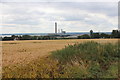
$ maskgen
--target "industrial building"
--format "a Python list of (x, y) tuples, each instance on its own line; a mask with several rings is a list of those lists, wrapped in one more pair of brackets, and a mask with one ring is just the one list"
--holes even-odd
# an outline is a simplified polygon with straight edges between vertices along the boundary
[(58, 29), (57, 21), (56, 23), (55, 21), (55, 25), (54, 30), (55, 28), (54, 32), (56, 33), (48, 34), (48, 36), (59, 38), (77, 38), (77, 36), (73, 35), (75, 36), (71, 35), (69, 35), (65, 33), (67, 32), (62, 29)]

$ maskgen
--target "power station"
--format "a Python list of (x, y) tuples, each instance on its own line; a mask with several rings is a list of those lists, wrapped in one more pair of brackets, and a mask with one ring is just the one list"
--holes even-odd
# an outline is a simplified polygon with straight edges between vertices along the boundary
[[(62, 34), (65, 34), (66, 33), (66, 31), (63, 31), (63, 29), (62, 28), (60, 33), (60, 29), (57, 28), (58, 26), (57, 26), (57, 22), (55, 22), (55, 34), (58, 34), (59, 33), (59, 34), (62, 33)], [(59, 30), (57, 31), (57, 29)], [(58, 33), (57, 33), (58, 32)]]
[(56, 21), (54, 24), (54, 33), (51, 33), (46, 36), (48, 36), (56, 38), (61, 38), (71, 36), (69, 35), (65, 33), (67, 32), (62, 29), (58, 29), (58, 25)]

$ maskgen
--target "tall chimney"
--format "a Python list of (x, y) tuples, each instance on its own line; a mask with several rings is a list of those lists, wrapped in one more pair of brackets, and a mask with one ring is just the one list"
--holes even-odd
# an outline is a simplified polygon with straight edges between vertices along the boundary
[(57, 34), (57, 22), (55, 22), (55, 34)]

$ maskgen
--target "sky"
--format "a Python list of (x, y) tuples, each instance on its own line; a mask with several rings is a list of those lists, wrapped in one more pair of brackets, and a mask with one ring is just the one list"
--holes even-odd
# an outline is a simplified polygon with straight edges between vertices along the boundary
[(54, 27), (56, 21), (58, 25), (58, 29), (62, 29), (66, 31), (67, 32), (89, 32), (91, 29), (96, 32), (110, 32), (114, 29), (117, 29), (118, 27), (118, 3), (116, 2), (37, 2), (3, 2), (5, 3), (1, 3), (0, 8), (3, 11), (1, 12), (0, 13), (0, 17), (2, 17), (0, 24), (0, 28), (2, 29), (2, 33), (6, 34), (11, 33), (54, 33)]

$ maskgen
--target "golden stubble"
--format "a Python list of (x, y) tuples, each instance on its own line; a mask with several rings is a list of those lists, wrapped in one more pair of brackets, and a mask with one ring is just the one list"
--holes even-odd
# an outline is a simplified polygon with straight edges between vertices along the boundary
[(24, 64), (29, 63), (34, 60), (40, 58), (46, 57), (50, 55), (51, 51), (53, 51), (58, 50), (63, 48), (69, 44), (80, 43), (87, 41), (95, 41), (101, 43), (114, 43), (118, 42), (118, 39), (69, 39), (67, 40), (32, 40), (16, 41), (2, 41), (2, 61), (3, 67), (6, 66), (19, 64), (26, 65)]

